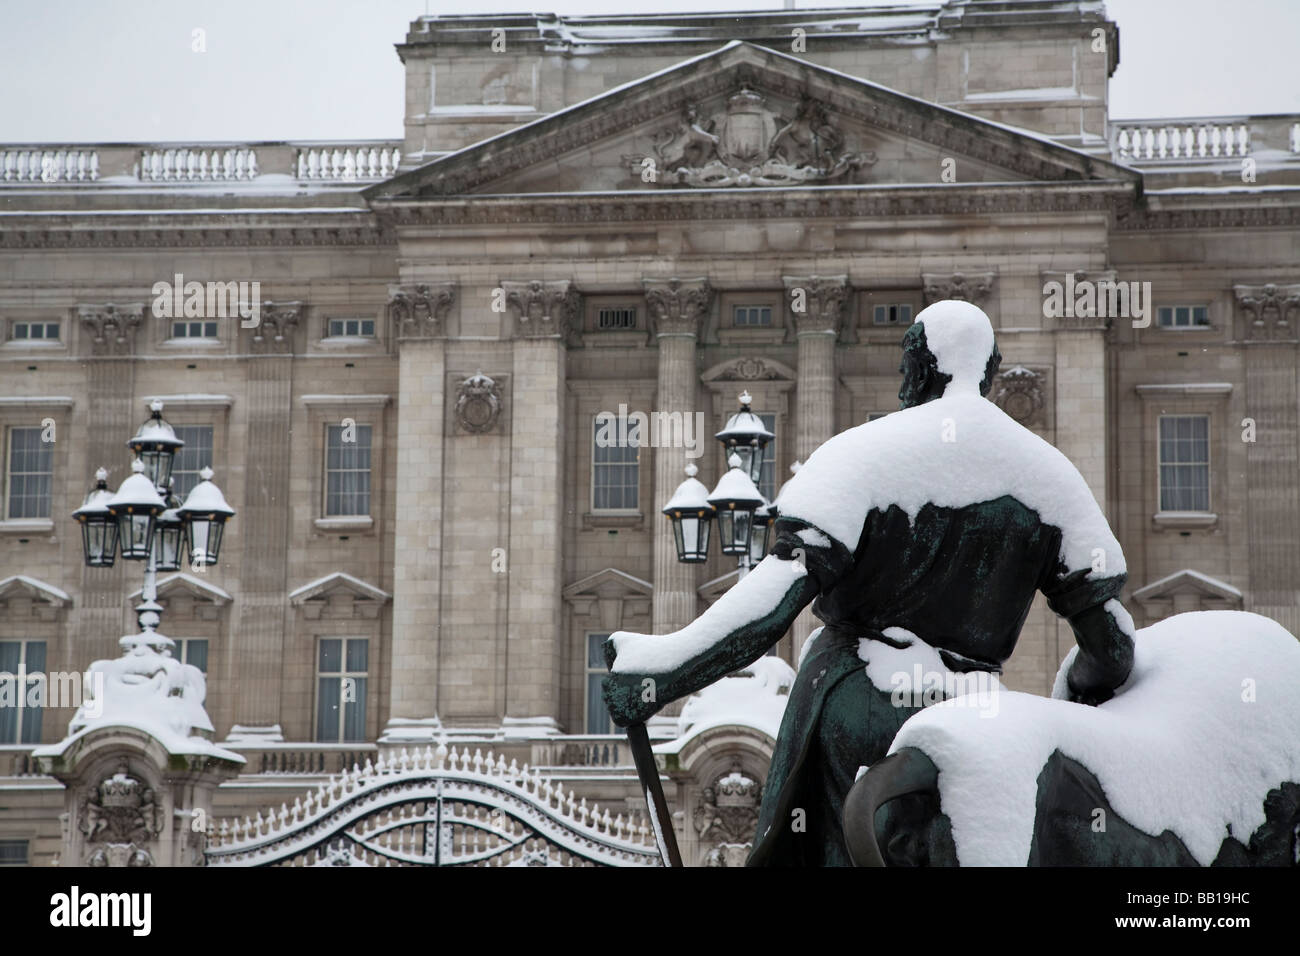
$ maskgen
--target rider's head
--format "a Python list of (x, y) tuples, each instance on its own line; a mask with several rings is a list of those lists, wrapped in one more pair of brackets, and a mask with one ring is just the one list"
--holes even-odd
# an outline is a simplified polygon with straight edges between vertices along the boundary
[(899, 393), (901, 408), (912, 407), (958, 391), (969, 391), (987, 395), (1001, 360), (990, 321), (983, 311), (971, 303), (958, 300), (946, 300), (932, 304), (920, 313), (903, 338), (903, 359), (900, 370), (904, 377)]

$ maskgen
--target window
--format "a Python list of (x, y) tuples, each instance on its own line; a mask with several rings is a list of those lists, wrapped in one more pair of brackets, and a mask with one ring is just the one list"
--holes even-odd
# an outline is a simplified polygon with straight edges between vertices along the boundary
[(637, 312), (635, 306), (625, 308), (599, 308), (597, 319), (597, 328), (601, 330), (630, 329), (635, 329)]
[(639, 426), (633, 422), (630, 436), (627, 418), (597, 415), (593, 422), (592, 471), (592, 511), (635, 511), (638, 506), (639, 460), (640, 443), (642, 439)]
[(175, 455), (172, 474), (174, 479), (173, 493), (183, 502), (188, 494), (201, 479), (199, 474), (202, 468), (212, 466), (213, 454), (213, 425), (194, 425), (192, 426), (175, 426), (174, 430), (177, 437), (186, 443)]
[(734, 327), (770, 327), (772, 323), (772, 306), (746, 305), (744, 306), (734, 306), (733, 311)]
[(0, 839), (0, 866), (26, 866), (29, 862), (29, 841), (22, 839)]
[(878, 326), (899, 325), (906, 325), (912, 323), (912, 305), (893, 303), (888, 304), (875, 305), (873, 312), (873, 324)]
[[(40, 742), (42, 725), (43, 707), (27, 705), (31, 688), (45, 681), (46, 645), (44, 641), (0, 641), (0, 744), (36, 744)], [(47, 685), (43, 692), (50, 692)]]
[(614, 732), (611, 718), (603, 699), (601, 687), (603, 678), (608, 672), (605, 662), (603, 646), (604, 642), (610, 635), (606, 633), (594, 633), (586, 635), (587, 649), (586, 686), (586, 710), (585, 733), (590, 734), (606, 734)]
[(365, 729), (366, 696), (368, 677), (368, 638), (322, 638), (319, 642), (317, 681), (318, 687), (316, 740), (323, 742), (360, 742), (366, 740)]
[(58, 341), (60, 337), (60, 322), (36, 322), (24, 321), (13, 323), (11, 339), (15, 341)]
[(178, 638), (176, 642), (176, 657), (182, 663), (193, 665), (206, 674), (208, 658), (208, 639), (194, 639)]
[(371, 426), (355, 424), (327, 426), (325, 508), (325, 516), (370, 516)]
[(1182, 416), (1162, 416), (1159, 420), (1159, 471), (1160, 511), (1209, 512), (1209, 417), (1204, 415), (1186, 415)]
[(330, 319), (328, 322), (327, 337), (374, 337), (375, 331), (375, 323), (373, 319), (354, 319)]
[(1177, 305), (1178, 306), (1162, 306), (1157, 309), (1159, 327), (1176, 328), (1209, 327), (1208, 306), (1202, 306)]
[(172, 322), (172, 338), (177, 339), (185, 338), (196, 339), (214, 339), (218, 337), (218, 323), (214, 321), (197, 321), (181, 322)]
[(51, 501), (53, 441), (43, 441), (44, 428), (38, 427), (11, 427), (8, 434), (6, 500), (5, 517), (11, 519), (51, 518)]

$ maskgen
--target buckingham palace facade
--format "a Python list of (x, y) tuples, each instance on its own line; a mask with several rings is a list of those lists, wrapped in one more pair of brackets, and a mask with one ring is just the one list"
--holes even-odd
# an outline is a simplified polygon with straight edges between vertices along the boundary
[[(834, 433), (897, 409), (901, 332), (929, 301), (967, 298), (991, 316), (1004, 361), (989, 398), (1070, 457), (1099, 500), (1128, 558), (1127, 606), (1140, 626), (1189, 609), (1244, 608), (1300, 629), (1300, 115), (1112, 120), (1107, 87), (1120, 62), (1120, 31), (1099, 2), (952, 0), (904, 7), (688, 15), (419, 17), (395, 49), (406, 70), (404, 131), (388, 142), (0, 144), (0, 671), (75, 671), (118, 654), (118, 637), (134, 629), (135, 570), (86, 568), (73, 512), (103, 466), (114, 489), (131, 471), (125, 444), (157, 400), (184, 445), (174, 469), (182, 496), (209, 465), (233, 510), (219, 565), (159, 576), (160, 628), (205, 675), (215, 738), (248, 758), (247, 771), (217, 795), (224, 812), (242, 812), (395, 743), (457, 738), (524, 754), (603, 801), (634, 807), (639, 790), (599, 700), (600, 642), (613, 630), (664, 633), (686, 625), (737, 579), (735, 558), (679, 563), (662, 509), (692, 462), (709, 488), (726, 468), (717, 433), (745, 393), (771, 433), (759, 486), (770, 501), (794, 466)], [(48, 862), (58, 844), (58, 786), (25, 763), (31, 747), (61, 739), (73, 709), (52, 706), (0, 715), (0, 850), (10, 862)], [(1009, 688), (1046, 694), (1073, 638), (1039, 597), (1004, 677)], [(602, 420), (681, 413), (684, 441), (614, 445), (597, 440)], [(806, 613), (775, 651), (792, 666), (814, 620)], [(725, 764), (685, 780), (672, 799), (693, 802)], [(244, 321), (227, 296), (258, 297), (258, 322)], [(671, 715), (651, 729), (661, 742), (675, 734)], [(341, 704), (332, 695), (343, 678), (357, 691)]]

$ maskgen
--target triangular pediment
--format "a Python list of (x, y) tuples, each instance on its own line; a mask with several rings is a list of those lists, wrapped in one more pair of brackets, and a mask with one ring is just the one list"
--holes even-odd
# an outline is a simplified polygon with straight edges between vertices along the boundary
[(563, 597), (569, 600), (580, 598), (611, 599), (618, 598), (648, 596), (653, 593), (653, 586), (648, 582), (615, 568), (606, 568), (573, 583), (563, 589)]
[(310, 602), (324, 602), (332, 595), (349, 596), (355, 601), (371, 601), (377, 604), (386, 604), (392, 596), (375, 586), (344, 572), (334, 572), (306, 584), (289, 593), (290, 604), (300, 606)]
[(1149, 584), (1135, 591), (1132, 597), (1143, 604), (1161, 601), (1171, 601), (1180, 596), (1193, 596), (1201, 604), (1226, 607), (1242, 605), (1243, 596), (1240, 590), (1220, 580), (1192, 569), (1183, 569)]
[[(231, 595), (222, 588), (204, 581), (193, 575), (185, 573), (176, 573), (159, 580), (155, 586), (158, 599), (165, 599), (174, 595), (186, 595), (197, 600), (207, 602), (219, 607), (231, 602)], [(133, 600), (142, 596), (142, 590), (138, 590), (129, 597)]]
[(1036, 135), (929, 102), (753, 44), (737, 41), (426, 164), (364, 191), (371, 201), (502, 195), (734, 189), (765, 187), (968, 185), (984, 183), (1076, 182), (1089, 181), (1140, 182), (1138, 173)]
[(71, 603), (69, 595), (61, 589), (44, 581), (24, 575), (13, 575), (0, 580), (0, 602), (6, 602), (14, 598), (26, 598), (38, 604), (61, 609)]

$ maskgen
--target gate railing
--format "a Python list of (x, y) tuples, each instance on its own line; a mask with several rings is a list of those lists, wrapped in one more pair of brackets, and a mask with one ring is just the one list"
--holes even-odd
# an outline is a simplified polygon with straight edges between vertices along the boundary
[(393, 753), (335, 776), (287, 806), (232, 822), (223, 820), (209, 835), (205, 855), (208, 866), (315, 866), (320, 865), (405, 866), (658, 866), (661, 862), (643, 814), (615, 815), (579, 799), (533, 769), (486, 754), (441, 747)]

